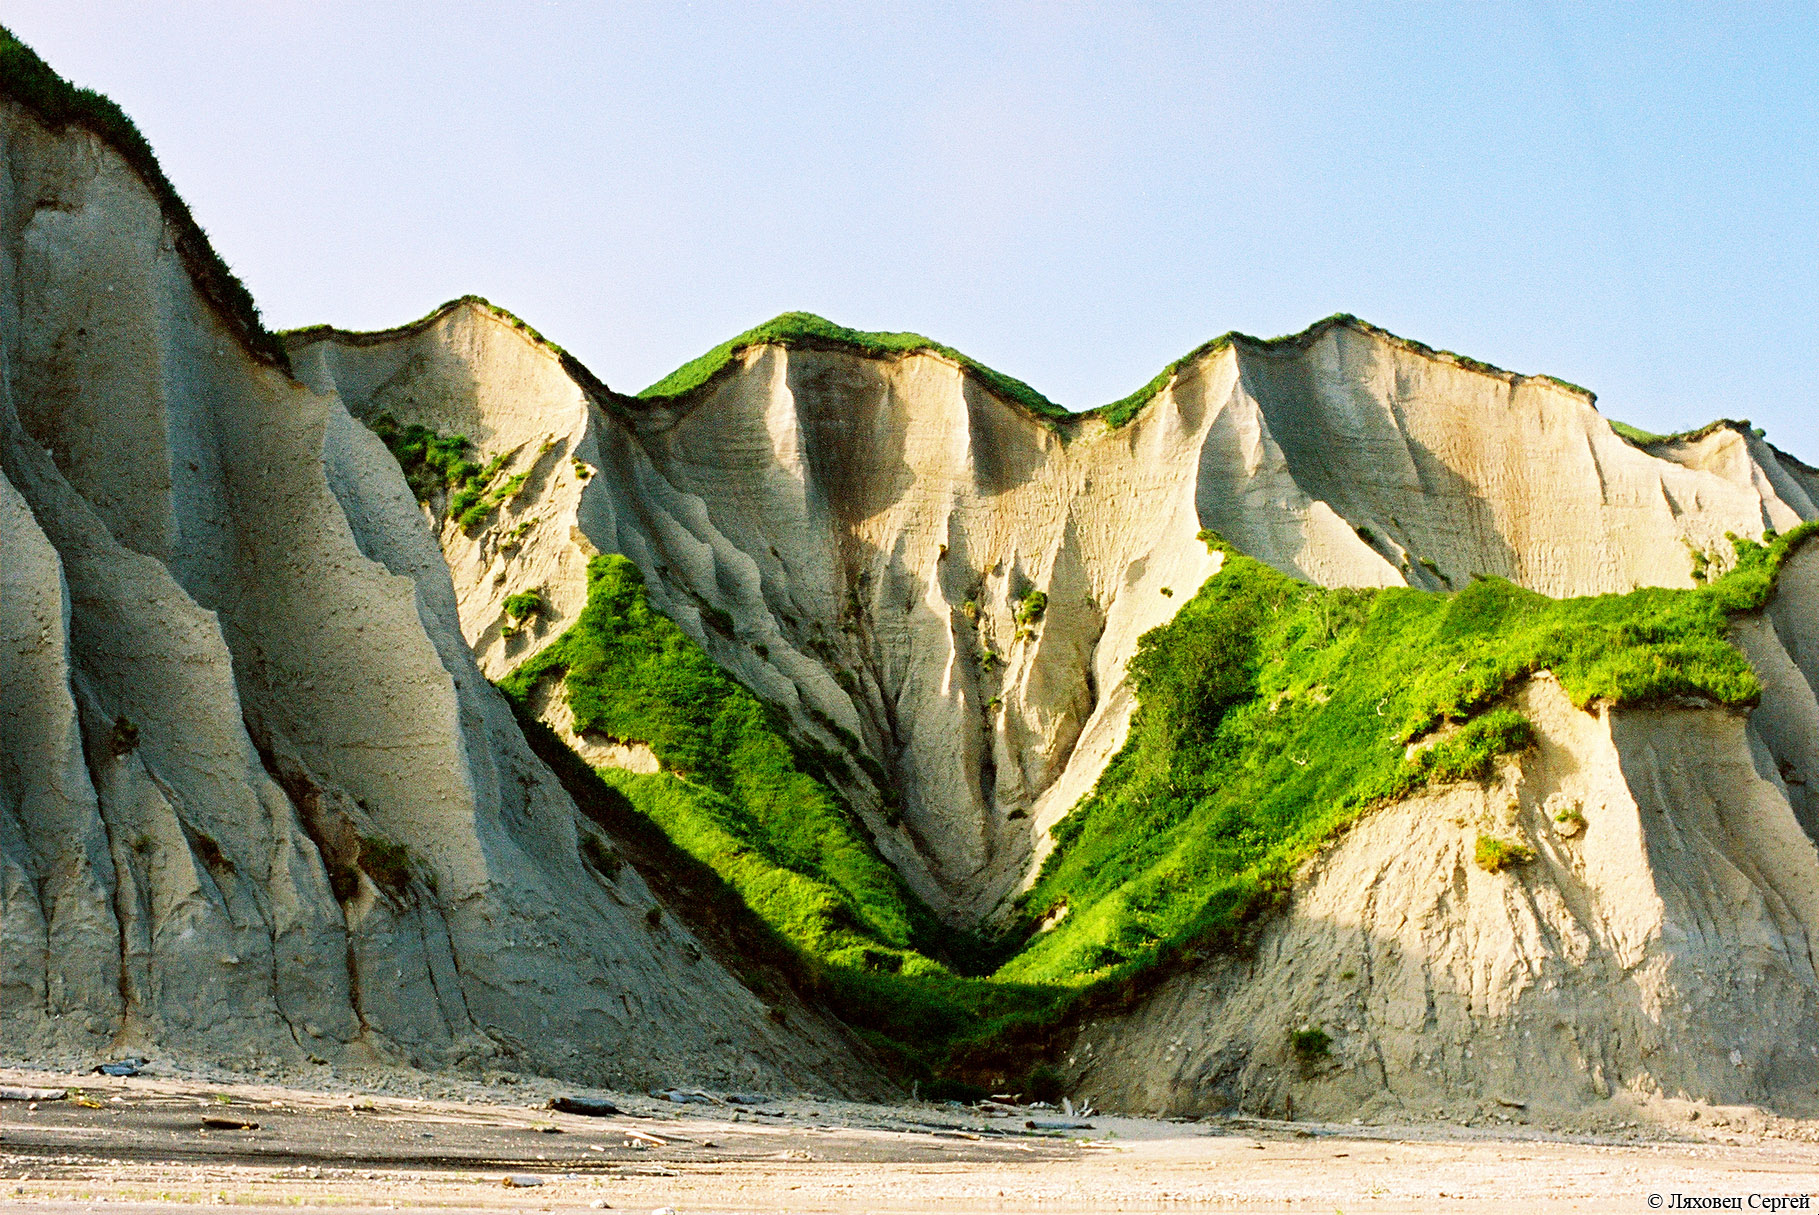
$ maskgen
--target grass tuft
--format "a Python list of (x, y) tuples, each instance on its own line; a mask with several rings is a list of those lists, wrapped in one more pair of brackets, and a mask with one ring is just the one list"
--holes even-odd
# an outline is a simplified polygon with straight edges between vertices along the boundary
[(506, 614), (514, 624), (520, 624), (534, 616), (546, 612), (548, 606), (540, 588), (534, 588), (505, 597), (503, 607)]
[(409, 850), (403, 845), (374, 835), (360, 835), (358, 864), (380, 888), (395, 895), (402, 894), (410, 886), (411, 872), (411, 858)]
[(1509, 841), (1486, 835), (1480, 835), (1477, 839), (1474, 851), (1474, 863), (1488, 873), (1497, 873), (1509, 868), (1533, 862), (1536, 855), (1533, 849), (1519, 842)]

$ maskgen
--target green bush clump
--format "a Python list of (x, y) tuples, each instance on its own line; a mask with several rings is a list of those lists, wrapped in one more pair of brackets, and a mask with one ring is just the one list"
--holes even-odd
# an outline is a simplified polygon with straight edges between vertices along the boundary
[(1474, 863), (1488, 873), (1498, 873), (1508, 868), (1534, 861), (1536, 854), (1532, 849), (1521, 843), (1481, 834), (1477, 839), (1474, 850)]
[(411, 860), (409, 851), (405, 846), (377, 836), (364, 834), (359, 837), (358, 864), (379, 887), (394, 894), (401, 894), (409, 887), (411, 874)]
[(528, 472), (516, 474), (490, 490), (485, 487), (492, 484), (503, 465), (509, 458), (509, 453), (502, 453), (489, 462), (474, 478), (457, 491), (450, 505), (450, 512), (462, 529), (470, 531), (488, 519), (502, 506), (516, 498), (528, 478)]
[(368, 425), (397, 459), (419, 503), (432, 504), (438, 494), (447, 494), (446, 515), (467, 531), (488, 520), (501, 506), (511, 503), (521, 494), (529, 478), (529, 471), (520, 472), (495, 485), (499, 474), (511, 457), (511, 452), (498, 453), (483, 466), (467, 457), (473, 443), (463, 434), (444, 434), (419, 424), (402, 424), (390, 414), (379, 414)]
[(402, 425), (391, 414), (381, 414), (368, 424), (398, 461), (418, 501), (427, 504), (440, 492), (464, 490), (483, 470), (466, 457), (471, 444), (465, 435), (440, 433), (418, 424)]
[(503, 607), (506, 614), (514, 624), (522, 623), (533, 616), (547, 611), (547, 604), (540, 588), (534, 588), (505, 597)]
[(1317, 1027), (1304, 1027), (1291, 1031), (1290, 1036), (1291, 1047), (1298, 1058), (1304, 1063), (1313, 1063), (1329, 1057), (1332, 1040), (1327, 1032)]
[(1019, 600), (1015, 616), (1016, 623), (1022, 626), (1030, 626), (1040, 621), (1045, 613), (1048, 601), (1047, 593), (1032, 588)]

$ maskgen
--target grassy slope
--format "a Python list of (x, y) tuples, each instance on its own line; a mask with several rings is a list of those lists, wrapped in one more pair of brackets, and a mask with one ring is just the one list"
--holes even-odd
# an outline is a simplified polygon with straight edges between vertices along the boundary
[(19, 104), (52, 129), (79, 128), (93, 133), (116, 151), (147, 185), (170, 221), (176, 246), (198, 288), (256, 355), (278, 366), (289, 368), (283, 345), (264, 326), (252, 295), (221, 259), (162, 170), (148, 141), (119, 106), (102, 94), (69, 84), (6, 28), (0, 26), (0, 94)]
[(561, 638), (518, 668), (501, 686), (520, 701), (545, 677), (560, 676), (579, 729), (648, 744), (671, 775), (641, 779), (615, 772), (612, 777), (689, 852), (711, 863), (771, 922), (820, 958), (857, 961), (867, 950), (910, 951), (917, 932), (911, 898), (827, 786), (805, 771), (767, 707), (723, 673), (681, 629), (650, 607), (637, 566), (611, 554), (589, 563), (589, 599), (575, 624)]
[[(1724, 638), (1732, 614), (1761, 605), (1790, 546), (1819, 530), (1810, 526), (1763, 547), (1739, 541), (1737, 566), (1710, 586), (1556, 601), (1493, 579), (1458, 592), (1328, 590), (1299, 583), (1235, 552), (1172, 622), (1145, 636), (1133, 667), (1141, 706), (1128, 741), (1091, 794), (1057, 830), (1058, 847), (1024, 903), (1021, 935), (998, 944), (1006, 960), (989, 976), (963, 974), (933, 957), (940, 933), (812, 768), (833, 760), (794, 753), (777, 718), (729, 678), (672, 623), (651, 609), (635, 566), (619, 556), (599, 557), (590, 568), (590, 603), (569, 632), (501, 684), (522, 707), (538, 679), (561, 675), (581, 726), (652, 746), (667, 770), (657, 776), (602, 769), (600, 775), (689, 854), (710, 867), (792, 948), (840, 1013), (900, 1057), (909, 1075), (994, 1040), (1026, 1039), (1080, 996), (1130, 988), (1161, 972), (1186, 949), (1231, 942), (1285, 893), (1294, 868), (1344, 824), (1374, 805), (1437, 782), (1487, 779), (1498, 756), (1527, 746), (1530, 728), (1503, 699), (1531, 671), (1552, 669), (1576, 702), (1638, 706), (1690, 696), (1729, 705), (1751, 704), (1760, 690), (1745, 660)], [(1406, 746), (1446, 722), (1464, 723), (1441, 742), (1405, 757)], [(1069, 914), (1048, 932), (1033, 933), (1035, 921), (1064, 904)]]
[(579, 728), (650, 745), (666, 769), (656, 776), (603, 768), (598, 774), (688, 854), (712, 868), (781, 939), (788, 941), (840, 1012), (917, 1070), (925, 1047), (974, 1032), (982, 1019), (1040, 1008), (1050, 998), (1044, 992), (957, 974), (938, 958), (966, 957), (965, 935), (942, 929), (881, 857), (835, 792), (812, 771), (838, 759), (797, 752), (788, 741), (780, 717), (726, 675), (675, 624), (651, 608), (635, 564), (610, 554), (589, 563), (589, 600), (571, 629), (499, 685), (522, 710), (539, 680), (560, 677)]
[[(1086, 800), (1055, 829), (1058, 845), (1024, 904), (1032, 920), (1065, 905), (1069, 915), (1022, 950), (999, 974), (1025, 982), (1083, 985), (1130, 978), (1183, 945), (1239, 926), (1284, 891), (1295, 866), (1336, 829), (1370, 806), (1433, 782), (1489, 776), (1494, 755), (1526, 746), (1528, 726), (1500, 701), (1527, 674), (1551, 669), (1575, 703), (1645, 706), (1691, 697), (1726, 705), (1751, 705), (1761, 692), (1754, 673), (1726, 637), (1731, 615), (1761, 605), (1791, 544), (1819, 529), (1810, 525), (1765, 547), (1739, 541), (1737, 567), (1707, 587), (1556, 600), (1489, 578), (1451, 595), (1408, 590), (1326, 590), (1305, 586), (1228, 549), (1226, 565), (1170, 623), (1145, 636), (1131, 667), (1141, 704), (1128, 742)], [(1448, 721), (1466, 726), (1409, 761), (1406, 745)]]

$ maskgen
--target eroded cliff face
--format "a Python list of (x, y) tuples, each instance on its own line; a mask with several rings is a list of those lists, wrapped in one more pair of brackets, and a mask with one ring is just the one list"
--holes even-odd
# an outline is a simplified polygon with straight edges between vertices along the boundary
[[(1355, 325), (1332, 322), (1278, 343), (1235, 343), (1236, 384), (1191, 367), (1167, 392), (1200, 400), (1224, 417), (1229, 431), (1206, 445), (1198, 501), (1202, 519), (1243, 551), (1325, 585), (1403, 583), (1436, 591), (1464, 586), (1474, 574), (1493, 575), (1559, 598), (1693, 583), (1689, 550), (1729, 555), (1728, 531), (1751, 537), (1819, 516), (1804, 467), (1738, 427), (1714, 427), (1701, 444), (1640, 449), (1619, 437), (1582, 394), (1543, 377), (1522, 377), (1470, 366)], [(1370, 552), (1343, 558), (1354, 539)], [(1336, 514), (1344, 527), (1321, 526)]]
[[(290, 372), (261, 359), (200, 288), (154, 192), (100, 139), (0, 105), (0, 1050), (43, 1057), (154, 1047), (259, 1067), (307, 1060), (515, 1066), (616, 1085), (670, 1080), (873, 1094), (882, 1083), (845, 1031), (751, 968), (650, 862), (555, 779), (491, 685), (564, 632), (585, 604), (587, 560), (610, 551), (638, 563), (652, 603), (834, 763), (829, 774), (906, 882), (955, 925), (991, 924), (1044, 858), (1050, 827), (1080, 801), (1124, 742), (1135, 702), (1125, 673), (1139, 642), (1219, 568), (1203, 528), (1279, 569), (1321, 585), (1454, 587), (1487, 573), (1557, 596), (1691, 584), (1699, 562), (1724, 563), (1728, 540), (1819, 517), (1819, 475), (1735, 423), (1639, 446), (1616, 436), (1582, 392), (1433, 352), (1342, 318), (1277, 343), (1232, 339), (1183, 364), (1128, 424), (1035, 416), (938, 351), (881, 356), (831, 341), (760, 342), (684, 396), (627, 399), (496, 310), (465, 300), (397, 331), (292, 335)], [(1734, 629), (1765, 689), (1754, 710), (1578, 711), (1544, 674), (1521, 693), (1543, 742), (1490, 784), (1444, 788), (1368, 814), (1315, 861), (1253, 955), (1202, 961), (1125, 1012), (1081, 1026), (1067, 1064), (1084, 1096), (1135, 1111), (1470, 1112), (1503, 1099), (1566, 1112), (1615, 1094), (1674, 1094), (1819, 1114), (1819, 857), (1819, 545), (1785, 567), (1777, 596)], [(479, 513), (455, 519), (444, 494), (422, 504), (372, 427), (382, 419), (465, 436), (494, 472)], [(531, 707), (590, 764), (653, 770), (642, 742), (578, 736), (560, 686), (542, 686)], [(1536, 863), (1490, 874), (1471, 862), (1483, 833), (1531, 844)], [(1330, 1053), (1298, 1056), (1290, 1032), (1329, 1033)], [(534, 589), (542, 608), (514, 619), (506, 601)]]
[(621, 1084), (690, 1078), (873, 1092), (878, 1081), (842, 1033), (791, 1001), (787, 1027), (658, 902), (631, 865), (608, 873), (582, 859), (585, 839), (614, 848), (536, 757), (464, 642), (449, 572), (390, 453), (331, 393), (314, 392), (249, 353), (197, 290), (154, 194), (108, 145), (82, 129), (49, 130), (15, 104), (0, 107), (0, 739), (0, 1050), (39, 1057), (148, 1047), (246, 1065), (327, 1061), (498, 1065)]
[[(1471, 367), (1352, 323), (1328, 322), (1283, 343), (1235, 342), (1183, 367), (1131, 423), (1115, 430), (1096, 418), (1046, 421), (988, 392), (963, 368), (932, 351), (883, 359), (835, 346), (754, 345), (694, 393), (652, 404), (577, 383), (553, 352), (484, 307), (462, 302), (406, 329), (368, 336), (313, 330), (294, 344), (299, 372), (370, 422), (382, 415), (474, 439), (482, 459), (513, 452), (500, 475), (530, 474), (518, 497), (483, 526), (440, 525), (467, 636), (495, 678), (557, 636), (583, 601), (587, 555), (620, 551), (641, 565), (655, 602), (751, 689), (787, 710), (802, 738), (854, 758), (844, 790), (889, 858), (933, 907), (961, 924), (989, 920), (1041, 862), (1051, 826), (1083, 796), (1122, 744), (1134, 704), (1123, 674), (1142, 633), (1165, 620), (1218, 566), (1196, 535), (1206, 527), (1281, 569), (1326, 585), (1449, 587), (1489, 573), (1559, 596), (1692, 583), (1693, 551), (1729, 553), (1725, 532), (1753, 535), (1816, 515), (1799, 466), (1756, 438), (1725, 428), (1704, 442), (1729, 456), (1664, 459), (1621, 440), (1582, 394), (1549, 381)], [(554, 610), (509, 637), (504, 597), (540, 587)], [(1023, 608), (1032, 590), (1046, 597), (1039, 619)]]

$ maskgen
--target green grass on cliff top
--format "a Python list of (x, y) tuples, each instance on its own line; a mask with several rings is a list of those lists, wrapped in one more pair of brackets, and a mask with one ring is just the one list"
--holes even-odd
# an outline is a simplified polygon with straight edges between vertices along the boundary
[(283, 345), (266, 329), (251, 293), (220, 257), (161, 168), (148, 141), (121, 107), (103, 94), (70, 84), (9, 30), (0, 25), (0, 95), (20, 105), (54, 130), (77, 126), (94, 134), (117, 152), (150, 189), (171, 224), (177, 250), (202, 293), (255, 354), (279, 366), (289, 368)]
[[(1050, 400), (1028, 384), (990, 368), (952, 348), (915, 333), (860, 331), (841, 326), (809, 312), (788, 312), (720, 344), (637, 394), (639, 400), (656, 401), (674, 399), (693, 391), (717, 376), (743, 350), (763, 344), (837, 346), (879, 358), (926, 351), (939, 354), (964, 366), (994, 393), (1052, 421), (1100, 417), (1115, 429), (1128, 423), (1186, 367), (1238, 341), (1265, 348), (1307, 342), (1340, 323), (1360, 328), (1427, 355), (1490, 374), (1510, 375), (1487, 363), (1390, 334), (1347, 313), (1334, 314), (1300, 332), (1271, 339), (1256, 338), (1232, 331), (1210, 340), (1170, 363), (1140, 389), (1116, 401), (1076, 414)], [(1590, 398), (1589, 390), (1551, 376), (1539, 377)]]
[[(615, 555), (591, 563), (589, 604), (568, 633), (501, 683), (521, 705), (538, 679), (560, 675), (581, 727), (651, 745), (666, 769), (660, 776), (600, 771), (676, 843), (717, 872), (800, 956), (841, 1014), (905, 1061), (906, 1073), (990, 1054), (994, 1042), (1031, 1039), (1073, 1002), (1131, 990), (1201, 950), (1232, 946), (1284, 896), (1295, 868), (1340, 827), (1376, 805), (1439, 782), (1487, 779), (1499, 756), (1525, 749), (1532, 732), (1507, 698), (1522, 678), (1547, 669), (1577, 704), (1753, 703), (1761, 691), (1744, 657), (1725, 640), (1732, 615), (1762, 605), (1789, 550), (1818, 529), (1811, 525), (1762, 545), (1738, 540), (1735, 567), (1707, 586), (1555, 601), (1498, 579), (1480, 579), (1458, 593), (1314, 588), (1224, 547), (1227, 561), (1171, 622), (1145, 635), (1131, 667), (1140, 705), (1128, 740), (1091, 793), (1055, 830), (1057, 846), (1020, 907), (1019, 927), (992, 947), (957, 949), (886, 864), (824, 775), (836, 758), (791, 745), (784, 718), (730, 679), (675, 624), (652, 610), (635, 566)], [(1448, 722), (1461, 727), (1409, 758), (1406, 745)], [(1046, 932), (1036, 925), (1067, 909)]]
[(994, 370), (945, 345), (914, 333), (868, 332), (843, 327), (809, 312), (787, 312), (722, 344), (682, 366), (636, 395), (642, 400), (660, 400), (682, 396), (712, 379), (742, 350), (763, 344), (838, 346), (881, 358), (919, 352), (933, 352), (961, 364), (996, 394), (1048, 419), (1069, 418), (1069, 412), (1023, 382)]

